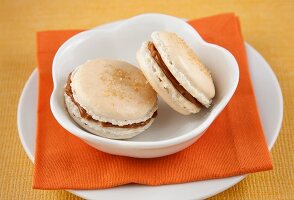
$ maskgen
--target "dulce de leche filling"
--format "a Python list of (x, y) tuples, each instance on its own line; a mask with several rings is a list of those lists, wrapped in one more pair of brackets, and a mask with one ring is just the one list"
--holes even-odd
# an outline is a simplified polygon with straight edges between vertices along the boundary
[(149, 42), (148, 44), (148, 48), (151, 54), (151, 55), (161, 69), (165, 75), (169, 80), (172, 84), (178, 91), (180, 93), (189, 101), (199, 107), (200, 106), (202, 106), (202, 104), (187, 91), (175, 78), (171, 73), (162, 59), (158, 51), (155, 46), (152, 42)]
[(107, 122), (102, 122), (92, 118), (92, 116), (88, 114), (84, 108), (74, 99), (72, 89), (70, 83), (71, 85), (71, 74), (69, 74), (67, 81), (67, 83), (65, 89), (65, 93), (70, 97), (72, 101), (77, 107), (79, 111), (81, 117), (88, 120), (98, 123), (102, 126), (104, 127), (108, 127), (125, 128), (136, 128), (144, 126), (148, 123), (149, 123), (151, 119), (156, 117), (157, 115), (157, 111), (154, 112), (151, 118), (147, 119), (147, 120), (142, 122), (125, 125), (121, 126), (112, 124), (113, 123)]

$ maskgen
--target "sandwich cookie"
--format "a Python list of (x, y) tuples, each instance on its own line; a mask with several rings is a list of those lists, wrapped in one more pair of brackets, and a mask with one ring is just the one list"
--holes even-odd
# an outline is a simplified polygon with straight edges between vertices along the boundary
[(104, 59), (98, 59), (89, 61), (75, 69), (68, 77), (64, 95), (67, 109), (71, 117), (82, 127), (93, 134), (112, 139), (125, 139), (133, 137), (145, 130), (152, 124), (157, 114), (157, 98), (156, 93), (149, 84), (140, 70), (134, 66), (128, 63), (120, 61)]
[(162, 97), (164, 101), (176, 111), (182, 114), (186, 115), (199, 112), (203, 106), (207, 108), (212, 104), (212, 99), (215, 95), (215, 88), (212, 77), (209, 71), (199, 59), (190, 47), (178, 36), (174, 33), (161, 31), (151, 33), (151, 41), (144, 42), (137, 53), (137, 59), (142, 70), (146, 78), (157, 93)]

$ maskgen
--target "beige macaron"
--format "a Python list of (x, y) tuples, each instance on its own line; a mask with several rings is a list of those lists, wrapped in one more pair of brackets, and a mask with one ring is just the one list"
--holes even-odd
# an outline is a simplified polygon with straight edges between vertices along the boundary
[(174, 33), (162, 31), (158, 31), (151, 34), (151, 41), (144, 42), (137, 53), (137, 59), (142, 70), (145, 76), (151, 85), (167, 104), (171, 106), (175, 110), (180, 113), (186, 115), (199, 112), (203, 106), (207, 108), (211, 105), (212, 100), (215, 95), (215, 88), (212, 77), (209, 71), (199, 59), (190, 47), (186, 44), (184, 40)]
[(82, 127), (93, 134), (112, 139), (124, 139), (131, 138), (135, 136), (148, 128), (152, 123), (157, 114), (157, 97), (155, 92), (145, 78), (140, 69), (128, 63), (121, 61), (105, 59), (88, 60), (85, 64), (79, 66), (69, 75), (64, 94), (66, 106), (71, 117)]

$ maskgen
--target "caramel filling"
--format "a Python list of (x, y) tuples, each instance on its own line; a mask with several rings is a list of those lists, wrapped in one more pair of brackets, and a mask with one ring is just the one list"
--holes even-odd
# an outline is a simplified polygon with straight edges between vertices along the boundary
[(179, 83), (171, 73), (162, 59), (154, 44), (151, 42), (148, 43), (148, 48), (151, 53), (151, 55), (161, 69), (165, 75), (176, 89), (180, 93), (189, 101), (199, 107), (200, 106), (201, 108), (202, 104), (195, 98)]
[(157, 115), (157, 111), (154, 112), (151, 118), (147, 119), (147, 120), (142, 122), (125, 125), (121, 126), (112, 124), (113, 123), (107, 122), (102, 122), (92, 118), (92, 116), (88, 114), (84, 108), (74, 99), (72, 89), (70, 83), (71, 85), (71, 74), (69, 74), (67, 81), (67, 83), (65, 89), (65, 93), (70, 97), (72, 101), (77, 107), (82, 118), (99, 123), (101, 126), (106, 127), (126, 128), (136, 128), (144, 126), (148, 123), (149, 123), (151, 119), (156, 117)]

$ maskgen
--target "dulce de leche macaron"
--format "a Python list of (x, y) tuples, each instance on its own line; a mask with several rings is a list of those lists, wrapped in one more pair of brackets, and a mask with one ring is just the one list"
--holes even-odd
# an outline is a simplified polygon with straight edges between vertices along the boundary
[(140, 70), (131, 64), (121, 61), (105, 59), (98, 59), (89, 61), (78, 67), (69, 75), (64, 94), (66, 106), (71, 117), (82, 127), (93, 134), (112, 139), (124, 139), (131, 138), (135, 136), (148, 128), (152, 123), (157, 114), (157, 98), (156, 93), (149, 84)]
[(215, 88), (212, 77), (209, 71), (199, 59), (190, 47), (185, 43), (186, 42), (174, 33), (161, 31), (151, 33), (151, 41), (144, 42), (137, 53), (137, 59), (144, 74), (147, 79), (152, 86), (168, 105), (172, 107), (176, 111), (182, 114), (186, 115), (199, 112), (202, 107), (208, 107), (211, 105), (212, 99), (215, 95)]

